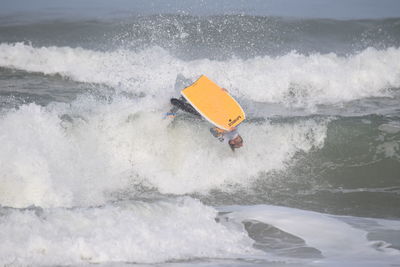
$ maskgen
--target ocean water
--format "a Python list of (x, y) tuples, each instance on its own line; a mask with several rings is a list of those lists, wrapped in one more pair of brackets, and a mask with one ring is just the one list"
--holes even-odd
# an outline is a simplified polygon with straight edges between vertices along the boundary
[[(283, 1), (293, 8), (283, 12), (282, 5), (272, 1), (222, 1), (218, 3), (162, 1), (117, 1), (115, 5), (101, 0), (95, 9), (87, 1), (56, 4), (43, 0), (35, 6), (25, 1), (4, 1), (0, 16), (0, 264), (6, 266), (174, 266), (400, 266), (400, 18), (396, 3), (388, 0), (378, 7), (367, 1), (358, 9), (359, 1), (350, 1), (352, 7), (341, 14), (340, 0), (329, 13), (321, 2), (313, 12), (289, 0)], [(162, 118), (169, 107), (169, 98), (176, 97), (187, 81), (197, 79), (203, 73), (228, 90), (242, 104), (248, 119), (239, 127), (245, 146), (233, 153), (209, 134), (209, 123), (181, 113), (174, 120)], [(316, 1), (304, 1), (310, 8)]]

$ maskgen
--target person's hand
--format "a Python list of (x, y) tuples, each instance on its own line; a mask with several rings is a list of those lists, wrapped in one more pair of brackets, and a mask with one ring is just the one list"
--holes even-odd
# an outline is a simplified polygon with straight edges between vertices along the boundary
[(224, 88), (220, 88), (227, 93), (228, 93), (228, 90)]
[(210, 132), (211, 132), (213, 136), (217, 138), (223, 135), (224, 131), (216, 127), (212, 127), (214, 128), (210, 128)]

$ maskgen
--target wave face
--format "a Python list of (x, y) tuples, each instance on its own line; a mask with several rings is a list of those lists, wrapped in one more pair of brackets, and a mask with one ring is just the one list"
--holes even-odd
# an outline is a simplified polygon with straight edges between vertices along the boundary
[[(397, 263), (400, 252), (400, 185), (399, 181), (400, 165), (400, 46), (399, 19), (359, 20), (294, 19), (243, 15), (190, 16), (186, 15), (155, 15), (106, 20), (5, 23), (0, 27), (0, 227), (0, 265), (158, 264), (162, 266), (179, 265), (259, 265), (274, 266), (278, 263), (305, 266), (390, 266)], [(229, 91), (243, 106), (248, 118), (239, 128), (245, 146), (234, 153), (211, 136), (207, 122), (180, 112), (174, 120), (162, 117), (169, 108), (169, 99), (203, 73)], [(317, 237), (314, 229), (321, 229)]]

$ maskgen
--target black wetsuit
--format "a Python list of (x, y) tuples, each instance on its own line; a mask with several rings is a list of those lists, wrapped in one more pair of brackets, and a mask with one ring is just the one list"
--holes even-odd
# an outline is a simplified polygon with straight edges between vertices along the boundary
[(194, 115), (200, 117), (202, 116), (187, 102), (185, 98), (181, 97), (180, 98), (180, 99), (173, 98), (172, 97), (170, 101), (173, 106), (173, 109), (170, 111), (174, 113), (179, 109)]

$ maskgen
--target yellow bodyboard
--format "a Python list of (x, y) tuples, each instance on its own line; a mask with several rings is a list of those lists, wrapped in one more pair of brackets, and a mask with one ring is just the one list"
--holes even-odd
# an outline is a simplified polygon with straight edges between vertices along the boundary
[(245, 114), (242, 108), (234, 98), (226, 91), (205, 76), (203, 74), (199, 79), (190, 86), (182, 90), (181, 93), (186, 100), (207, 120), (219, 128), (228, 131), (240, 124), (245, 118)]

